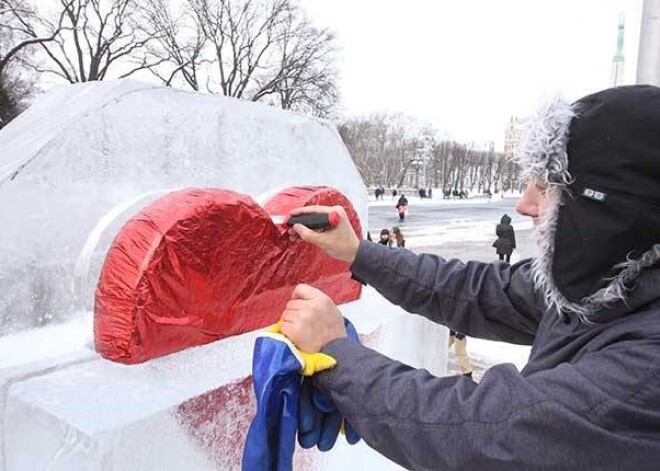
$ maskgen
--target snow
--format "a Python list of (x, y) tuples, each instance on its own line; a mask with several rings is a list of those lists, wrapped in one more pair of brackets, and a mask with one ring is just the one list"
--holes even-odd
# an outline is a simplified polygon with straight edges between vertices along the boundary
[[(425, 247), (439, 245), (449, 242), (461, 241), (464, 242), (491, 242), (496, 238), (493, 234), (493, 223), (489, 221), (484, 221), (476, 222), (468, 219), (464, 220), (459, 219), (455, 219), (450, 221), (443, 221), (442, 224), (427, 226), (421, 229), (416, 228), (406, 229), (405, 235), (406, 239), (407, 247), (412, 248)], [(533, 228), (533, 222), (530, 220), (511, 224), (515, 231), (529, 230)]]
[(468, 337), (467, 348), (469, 357), (482, 363), (488, 367), (502, 363), (512, 363), (520, 372), (524, 367), (528, 361), (531, 350), (531, 347), (479, 339)]
[[(485, 242), (492, 243), (495, 238), (494, 231), (494, 225), (492, 221), (477, 220), (473, 218), (466, 217), (443, 220), (435, 224), (426, 224), (420, 227), (415, 224), (403, 226), (407, 247), (413, 249), (441, 245), (445, 243), (458, 241), (467, 242)], [(478, 206), (487, 205), (494, 201), (499, 199), (499, 194), (494, 196), (492, 200), (480, 197), (472, 197), (468, 199), (443, 199), (439, 191), (439, 197), (421, 199), (413, 196), (409, 198), (408, 214), (407, 221), (415, 220), (415, 207), (460, 208), (466, 206)], [(368, 206), (373, 207), (392, 207), (392, 220), (396, 221), (394, 207), (396, 201), (387, 195), (384, 200), (375, 201), (374, 196), (370, 196)], [(533, 228), (533, 222), (529, 217), (517, 222), (514, 216), (513, 226), (515, 231), (529, 230)], [(521, 195), (518, 193), (507, 193), (507, 198)]]

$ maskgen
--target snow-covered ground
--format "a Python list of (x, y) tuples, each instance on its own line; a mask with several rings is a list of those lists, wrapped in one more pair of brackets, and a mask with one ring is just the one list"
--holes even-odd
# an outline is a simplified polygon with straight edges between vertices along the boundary
[(512, 363), (520, 370), (525, 366), (528, 360), (531, 347), (509, 344), (501, 342), (497, 342), (480, 339), (470, 338), (468, 341), (468, 352), (471, 357), (477, 361), (489, 366), (500, 363)]
[[(436, 193), (435, 189), (433, 198), (419, 198), (418, 196), (406, 194), (406, 197), (411, 204), (432, 206), (441, 205), (468, 205), (488, 203), (499, 199), (503, 197), (520, 197), (520, 192), (505, 192), (504, 195), (498, 194), (494, 194), (492, 198), (488, 198), (482, 195), (473, 196), (463, 199), (454, 198), (444, 199), (440, 190)], [(381, 198), (377, 200), (371, 193), (368, 197), (368, 202), (369, 206), (393, 206), (398, 201), (399, 195), (395, 198), (390, 195), (385, 195)]]
[[(435, 246), (458, 241), (465, 242), (493, 243), (494, 237), (495, 220), (476, 218), (469, 210), (473, 208), (480, 208), (492, 206), (495, 212), (501, 207), (494, 204), (499, 200), (499, 194), (497, 200), (484, 198), (454, 199), (447, 200), (440, 198), (429, 199), (411, 198), (407, 220), (404, 226), (404, 231), (407, 247), (413, 249), (424, 247)], [(434, 208), (458, 209), (456, 217), (439, 219), (434, 221), (432, 217), (426, 216), (427, 210)], [(533, 229), (532, 219), (527, 218), (521, 218), (512, 213), (514, 209), (510, 208), (510, 213), (514, 218), (513, 227), (516, 232)], [(387, 199), (376, 201), (370, 196), (369, 208), (386, 208), (392, 206), (392, 224), (397, 224), (392, 200)], [(419, 224), (416, 220), (420, 212), (424, 212), (424, 224)], [(372, 237), (377, 237), (379, 233), (372, 230)], [(506, 195), (510, 199), (518, 194)], [(459, 210), (465, 207), (465, 211)]]
[[(447, 243), (459, 241), (464, 242), (492, 242), (494, 238), (493, 233), (493, 221), (483, 221), (477, 222), (467, 219), (455, 219), (451, 221), (440, 224), (432, 225), (422, 228), (414, 228), (407, 229), (405, 234), (407, 246), (413, 250), (420, 247), (437, 246)], [(532, 220), (512, 224), (516, 232), (533, 229), (533, 225)]]

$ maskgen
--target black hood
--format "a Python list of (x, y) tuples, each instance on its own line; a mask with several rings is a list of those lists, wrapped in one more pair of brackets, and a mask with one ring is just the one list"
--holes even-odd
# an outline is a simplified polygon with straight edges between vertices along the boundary
[(500, 222), (503, 224), (507, 224), (507, 225), (511, 223), (511, 219), (507, 214), (503, 215)]
[(620, 271), (614, 266), (629, 259), (637, 259), (656, 243), (660, 243), (660, 89), (652, 86), (632, 86), (606, 90), (581, 99), (572, 105), (578, 115), (570, 123), (568, 145), (568, 170), (573, 180), (568, 186), (570, 196), (559, 209), (552, 274), (560, 291), (571, 301), (579, 301), (605, 287)]
[(525, 175), (549, 182), (556, 196), (542, 227), (541, 254), (535, 265), (535, 278), (549, 301), (561, 310), (576, 312), (585, 317), (604, 305), (625, 297), (641, 270), (657, 264), (660, 257), (660, 142), (660, 88), (649, 86), (631, 86), (605, 90), (585, 97), (570, 105), (559, 101), (544, 107), (530, 125), (520, 158)]

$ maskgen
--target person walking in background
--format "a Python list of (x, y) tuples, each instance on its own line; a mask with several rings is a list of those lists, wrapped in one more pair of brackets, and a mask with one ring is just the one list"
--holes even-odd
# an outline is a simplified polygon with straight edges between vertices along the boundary
[(499, 260), (504, 260), (509, 264), (512, 252), (516, 247), (515, 235), (513, 227), (511, 225), (511, 218), (506, 214), (502, 216), (500, 224), (497, 225), (496, 232), (497, 238), (493, 245), (496, 249), (496, 252), (499, 257)]
[(393, 227), (392, 232), (394, 239), (396, 243), (396, 247), (405, 247), (405, 239), (399, 227)]
[(450, 329), (449, 342), (449, 349), (453, 346), (455, 347), (455, 353), (461, 374), (470, 378), (472, 378), (472, 372), (473, 370), (466, 349), (467, 339), (465, 335)]
[(402, 193), (395, 207), (396, 207), (399, 217), (399, 223), (403, 223), (405, 219), (405, 214), (407, 210), (408, 201), (404, 194)]
[(390, 233), (388, 229), (382, 229), (380, 233), (380, 237), (378, 243), (382, 245), (392, 246), (392, 241), (390, 237)]

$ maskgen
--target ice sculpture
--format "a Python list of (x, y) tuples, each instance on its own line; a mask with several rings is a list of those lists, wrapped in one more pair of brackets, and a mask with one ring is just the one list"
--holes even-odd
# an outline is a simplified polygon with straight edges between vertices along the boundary
[(95, 346), (105, 358), (131, 364), (265, 327), (277, 322), (296, 284), (307, 283), (326, 292), (337, 305), (358, 299), (362, 285), (351, 279), (348, 264), (331, 258), (313, 245), (289, 238), (286, 225), (270, 220), (298, 207), (312, 205), (343, 206), (357, 235), (362, 233), (360, 223), (350, 202), (337, 190), (327, 187), (294, 187), (276, 194), (262, 208), (248, 196), (222, 189), (189, 189), (167, 194), (138, 213), (124, 225), (111, 246), (102, 270), (95, 297)]
[[(124, 81), (78, 84), (51, 93), (0, 132), (0, 471), (33, 469), (156, 470), (238, 470), (246, 429), (254, 409), (250, 384), (250, 361), (255, 331), (129, 366), (105, 360), (92, 350), (91, 311), (98, 274), (114, 237), (127, 220), (165, 193), (186, 188), (224, 188), (251, 196), (272, 215), (281, 204), (276, 195), (284, 188), (303, 185), (331, 186), (341, 191), (355, 208), (363, 227), (367, 227), (367, 200), (365, 188), (333, 125), (252, 103)], [(371, 288), (365, 288), (361, 299), (340, 306), (342, 313), (353, 321), (365, 344), (406, 363), (440, 375), (445, 373), (447, 330), (393, 306)], [(295, 469), (398, 469), (362, 443), (350, 448), (341, 442), (327, 455), (313, 450), (296, 451)], [(64, 323), (27, 331), (30, 326), (66, 319)]]
[[(191, 348), (143, 363), (129, 366), (105, 360), (97, 356), (78, 357), (57, 366), (41, 365), (41, 371), (32, 370), (21, 377), (12, 376), (3, 386), (3, 370), (0, 364), (0, 406), (6, 394), (0, 426), (0, 471), (48, 470), (57, 471), (82, 470), (132, 470), (186, 471), (240, 470), (244, 438), (255, 409), (254, 395), (251, 389), (251, 355), (256, 331), (198, 347)], [(353, 321), (365, 344), (410, 365), (426, 369), (433, 374), (441, 375), (445, 373), (447, 330), (419, 316), (411, 315), (390, 303), (370, 288), (365, 288), (361, 299), (339, 306), (342, 313)], [(342, 438), (329, 453), (298, 449), (294, 457), (294, 469), (315, 470), (363, 469), (368, 470), (398, 470), (402, 469), (372, 450), (363, 442), (349, 447)], [(0, 358), (6, 352), (0, 337)]]
[[(366, 224), (366, 189), (333, 124), (262, 105), (218, 96), (188, 92), (126, 80), (72, 85), (53, 91), (0, 131), (0, 336), (56, 320), (68, 319), (75, 311), (92, 309), (93, 293), (105, 254), (120, 226), (139, 209), (166, 192), (191, 187), (227, 188), (260, 199), (260, 195), (299, 185), (327, 185), (339, 189), (356, 206), (360, 219)], [(76, 280), (76, 264), (84, 276)]]

